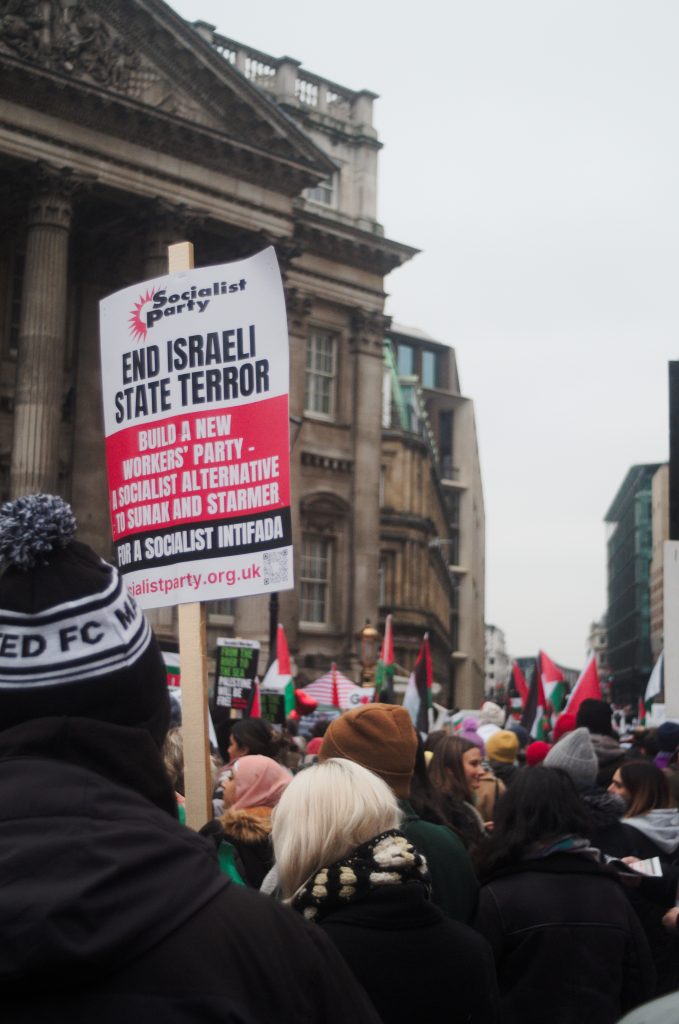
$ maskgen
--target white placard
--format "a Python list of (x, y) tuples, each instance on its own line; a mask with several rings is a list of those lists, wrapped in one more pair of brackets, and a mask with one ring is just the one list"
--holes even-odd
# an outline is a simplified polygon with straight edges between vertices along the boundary
[(271, 248), (245, 260), (214, 267), (192, 269), (131, 286), (108, 297), (100, 303), (102, 375), (111, 518), (116, 560), (132, 595), (142, 607), (156, 607), (291, 589), (293, 581), (289, 475), (289, 355), (284, 293), (275, 251)]

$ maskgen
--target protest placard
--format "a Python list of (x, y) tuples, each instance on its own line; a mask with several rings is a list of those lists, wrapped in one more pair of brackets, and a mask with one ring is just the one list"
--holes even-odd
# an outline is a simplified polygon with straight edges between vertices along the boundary
[(116, 562), (133, 596), (142, 607), (156, 607), (289, 589), (293, 586), (289, 476), (288, 361), (287, 323), (282, 283), (274, 250), (270, 248), (246, 260), (220, 266), (185, 270), (127, 288), (102, 301), (100, 311), (103, 396), (111, 516)]
[(222, 719), (225, 711), (233, 710), (248, 714), (251, 705), (254, 685), (257, 672), (260, 642), (226, 638), (217, 638), (215, 687), (211, 705), (213, 720)]

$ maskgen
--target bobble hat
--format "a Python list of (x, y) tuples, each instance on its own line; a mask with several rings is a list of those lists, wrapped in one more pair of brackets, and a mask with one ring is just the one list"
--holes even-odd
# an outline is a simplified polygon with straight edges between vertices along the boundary
[(73, 716), (148, 729), (156, 743), (161, 745), (169, 724), (170, 709), (165, 665), (149, 624), (126, 589), (118, 570), (99, 557), (91, 548), (73, 539), (77, 524), (69, 505), (57, 496), (38, 494), (17, 499), (0, 506), (0, 629), (3, 639), (0, 645), (0, 730), (37, 718)]

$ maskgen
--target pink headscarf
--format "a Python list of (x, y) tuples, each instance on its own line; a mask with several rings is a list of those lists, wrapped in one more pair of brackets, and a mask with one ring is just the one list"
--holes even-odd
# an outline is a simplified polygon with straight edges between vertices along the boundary
[(234, 777), (236, 785), (236, 799), (232, 805), (233, 810), (256, 807), (275, 807), (283, 792), (292, 779), (291, 773), (271, 758), (261, 755), (246, 755), (239, 758), (234, 765)]

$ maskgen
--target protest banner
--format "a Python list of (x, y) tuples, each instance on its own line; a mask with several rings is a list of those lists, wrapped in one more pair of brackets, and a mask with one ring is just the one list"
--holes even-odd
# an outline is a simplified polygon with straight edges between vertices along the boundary
[(260, 642), (226, 638), (217, 638), (215, 688), (210, 708), (215, 725), (221, 723), (231, 710), (238, 712), (245, 717), (249, 714), (254, 693), (254, 686), (257, 673)]
[(278, 591), (293, 587), (289, 474), (288, 345), (284, 295), (275, 251), (271, 248), (247, 259), (214, 267), (185, 269), (122, 290), (101, 301), (100, 312), (103, 398), (111, 516), (116, 562), (138, 604), (150, 608)]

